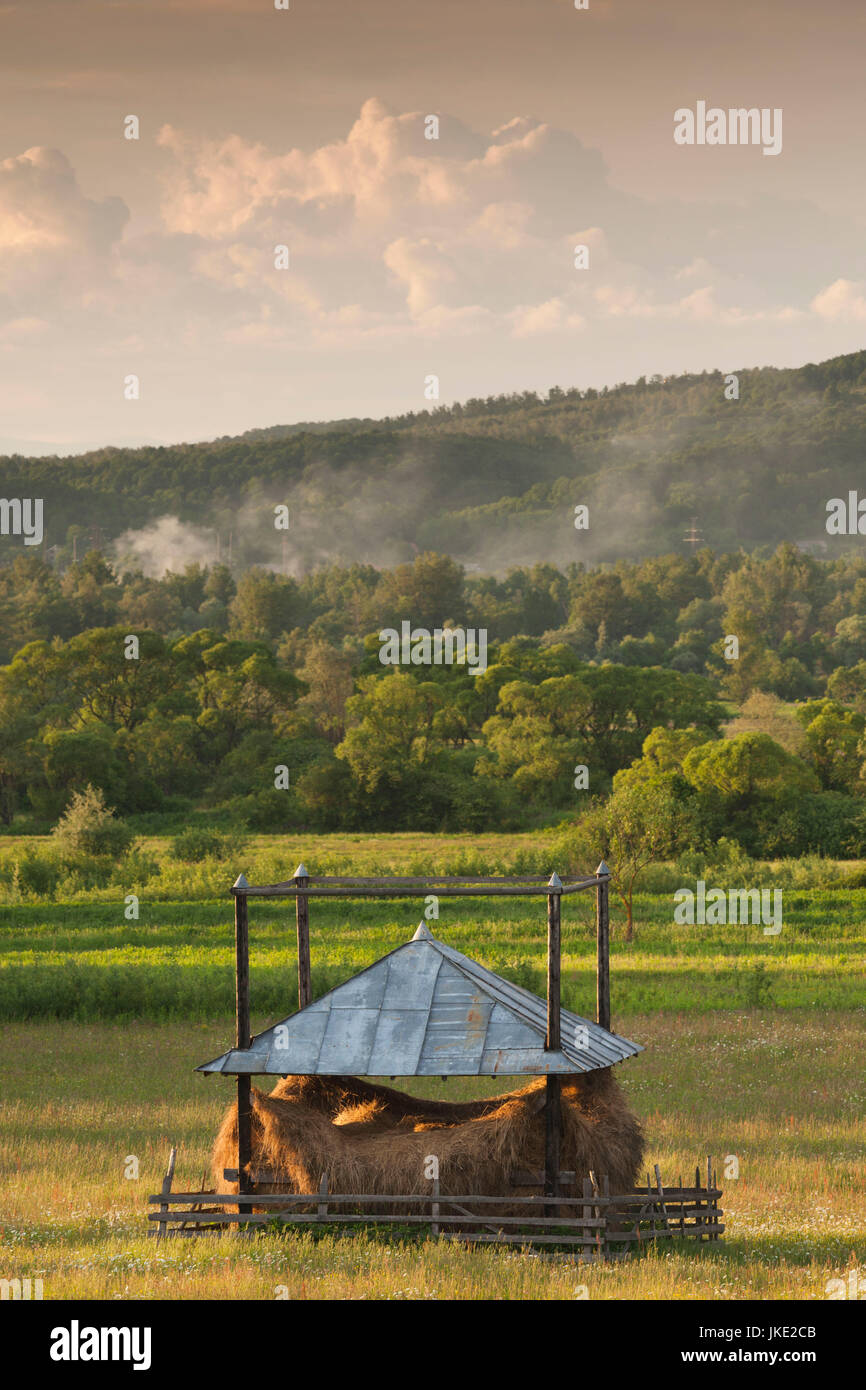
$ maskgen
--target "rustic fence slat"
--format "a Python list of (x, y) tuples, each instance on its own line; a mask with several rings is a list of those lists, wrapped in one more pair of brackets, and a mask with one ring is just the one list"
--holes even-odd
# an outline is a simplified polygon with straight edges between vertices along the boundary
[[(263, 1224), (276, 1220), (288, 1224), (390, 1224), (399, 1226), (406, 1224), (430, 1224), (430, 1214), (375, 1215), (367, 1213), (331, 1213), (321, 1216), (316, 1213), (288, 1213), (277, 1211), (247, 1215), (235, 1213), (201, 1212), (188, 1212), (149, 1213), (148, 1220), (202, 1224), (226, 1225), (244, 1222)], [(603, 1226), (604, 1222), (583, 1221), (566, 1218), (528, 1217), (498, 1217), (495, 1229), (478, 1214), (455, 1215), (439, 1211), (439, 1225), (469, 1226), (485, 1226), (496, 1231), (500, 1226), (535, 1227), (543, 1229), (568, 1230), (578, 1227)], [(581, 1238), (588, 1243), (595, 1243), (596, 1235), (592, 1234)]]
[[(170, 1151), (168, 1166), (161, 1185), (161, 1196), (168, 1196), (171, 1192), (175, 1168), (177, 1152), (176, 1146), (173, 1146)], [(164, 1221), (157, 1228), (157, 1233), (158, 1237), (165, 1234), (166, 1228)], [(168, 1206), (164, 1201), (160, 1206), (160, 1212), (168, 1212)]]
[[(275, 1221), (284, 1227), (323, 1224), (346, 1227), (373, 1226), (429, 1226), (432, 1237), (474, 1243), (574, 1246), (581, 1260), (625, 1258), (629, 1250), (655, 1240), (718, 1240), (725, 1233), (717, 1178), (708, 1155), (706, 1188), (698, 1167), (695, 1188), (684, 1187), (681, 1175), (677, 1188), (664, 1188), (659, 1165), (654, 1165), (655, 1184), (647, 1173), (647, 1186), (611, 1195), (609, 1178), (592, 1173), (583, 1180), (581, 1197), (556, 1197), (557, 1215), (548, 1215), (549, 1193), (484, 1195), (443, 1193), (438, 1178), (426, 1193), (331, 1193), (327, 1173), (323, 1173), (317, 1191), (306, 1193), (284, 1192), (172, 1192), (176, 1152), (173, 1148), (160, 1192), (147, 1198), (156, 1209), (146, 1215), (155, 1237), (226, 1233), (244, 1235)], [(278, 1175), (263, 1169), (251, 1179), (260, 1182)], [(537, 1187), (542, 1175), (528, 1170), (525, 1176)], [(225, 1169), (226, 1180), (236, 1180), (237, 1169)], [(513, 1214), (504, 1217), (490, 1207), (509, 1208)], [(575, 1174), (560, 1173), (560, 1180), (573, 1182)]]

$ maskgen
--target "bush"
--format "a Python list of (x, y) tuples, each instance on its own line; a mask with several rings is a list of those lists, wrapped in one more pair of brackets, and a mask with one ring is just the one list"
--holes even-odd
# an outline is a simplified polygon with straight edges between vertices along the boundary
[(187, 862), (201, 862), (209, 858), (220, 860), (226, 859), (233, 848), (226, 838), (214, 831), (203, 828), (190, 828), (175, 837), (172, 843), (172, 852), (175, 859)]
[(28, 850), (15, 860), (12, 881), (12, 886), (24, 895), (49, 898), (53, 895), (60, 877), (60, 868), (54, 860), (40, 855), (38, 851)]
[(84, 791), (74, 793), (66, 810), (52, 833), (61, 851), (74, 857), (101, 857), (115, 860), (125, 856), (134, 837), (125, 823), (116, 817), (113, 809), (105, 805), (104, 792), (88, 784)]
[(238, 799), (231, 807), (249, 830), (265, 832), (284, 832), (302, 828), (305, 822), (305, 817), (292, 790), (281, 791), (273, 789), (263, 791)]

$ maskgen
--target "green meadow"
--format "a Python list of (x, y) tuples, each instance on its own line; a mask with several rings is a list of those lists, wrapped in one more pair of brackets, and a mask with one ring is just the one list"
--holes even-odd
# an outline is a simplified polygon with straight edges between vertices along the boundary
[[(647, 1048), (617, 1073), (648, 1134), (648, 1158), (670, 1182), (712, 1154), (723, 1180), (726, 1238), (717, 1246), (661, 1251), (608, 1267), (578, 1265), (567, 1255), (465, 1248), (379, 1234), (279, 1233), (159, 1242), (147, 1238), (146, 1197), (157, 1190), (170, 1145), (179, 1144), (176, 1187), (197, 1188), (208, 1169), (210, 1144), (233, 1091), (229, 1082), (193, 1072), (233, 1041), (233, 923), (229, 884), (242, 869), (253, 882), (287, 878), (302, 855), (311, 872), (546, 872), (555, 866), (540, 836), (409, 836), (257, 838), (239, 847), (238, 862), (172, 863), (166, 842), (146, 839), (139, 851), (150, 872), (140, 883), (108, 883), (51, 901), (7, 882), (0, 913), (0, 1168), (3, 1186), (0, 1277), (41, 1277), (46, 1298), (277, 1298), (469, 1299), (474, 1298), (826, 1298), (826, 1281), (866, 1267), (866, 960), (866, 888), (812, 886), (767, 865), (784, 887), (782, 932), (768, 938), (760, 925), (675, 926), (672, 894), (678, 871), (657, 869), (636, 901), (636, 940), (623, 941), (623, 913), (612, 895), (613, 1026)], [(530, 989), (543, 992), (546, 932), (544, 898), (439, 900), (439, 917), (428, 924), (453, 946)], [(313, 989), (320, 994), (410, 937), (425, 909), (416, 899), (311, 902)], [(297, 998), (292, 899), (250, 904), (252, 1023), (256, 1031), (292, 1010)], [(563, 1001), (581, 1015), (595, 1012), (594, 896), (574, 895), (563, 904)], [(501, 1079), (409, 1082), (424, 1093), (459, 1098), (507, 1086)], [(125, 896), (139, 894), (139, 919), (125, 918)], [(139, 1178), (125, 1177), (130, 1154), (138, 1158)], [(0, 857), (23, 853), (6, 839)]]

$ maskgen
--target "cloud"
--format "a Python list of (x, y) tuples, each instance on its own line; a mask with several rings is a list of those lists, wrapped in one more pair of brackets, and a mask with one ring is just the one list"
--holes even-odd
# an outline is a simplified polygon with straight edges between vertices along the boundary
[(6, 299), (7, 315), (27, 319), (26, 309), (59, 296), (85, 294), (111, 274), (111, 261), (129, 215), (123, 200), (113, 196), (98, 202), (83, 196), (68, 158), (57, 149), (38, 146), (0, 162), (0, 292)]
[(866, 282), (854, 282), (841, 277), (813, 298), (810, 308), (823, 319), (861, 322), (866, 320)]
[[(451, 116), (439, 117), (438, 139), (427, 139), (424, 112), (393, 114), (378, 99), (369, 99), (344, 137), (313, 148), (276, 151), (234, 134), (202, 140), (166, 124), (157, 138), (165, 157), (160, 233), (123, 238), (128, 212), (120, 198), (93, 201), (82, 194), (68, 160), (59, 151), (37, 148), (0, 165), (0, 288), (6, 288), (8, 317), (22, 322), (48, 303), (76, 302), (109, 317), (121, 305), (144, 326), (159, 316), (166, 336), (206, 345), (218, 325), (227, 343), (323, 344), (337, 332), (347, 341), (445, 331), (448, 325), (499, 328), (513, 338), (575, 331), (585, 324), (637, 317), (728, 324), (791, 313), (794, 294), (772, 297), (759, 274), (733, 270), (725, 249), (725, 212), (684, 206), (682, 218), (611, 187), (601, 156), (571, 134), (529, 117), (513, 117), (486, 136), (472, 132)], [(862, 317), (862, 299), (852, 281), (839, 281), (813, 299), (812, 310), (827, 319)], [(590, 270), (574, 268), (574, 247), (590, 247)], [(657, 251), (664, 221), (675, 224), (668, 254)], [(275, 265), (277, 246), (289, 247), (290, 269)], [(742, 209), (729, 211), (730, 229), (740, 235)], [(678, 239), (691, 253), (677, 260)]]
[[(133, 210), (106, 189), (84, 190), (64, 153), (39, 146), (0, 164), (0, 343), (5, 365), (19, 352), (18, 374), (0, 381), (0, 405), (13, 415), (25, 399), (58, 412), (51, 429), (93, 435), (94, 410), (107, 439), (205, 437), (274, 421), (425, 408), (422, 382), (429, 371), (441, 375), (443, 399), (569, 381), (593, 385), (644, 373), (718, 365), (719, 330), (724, 329), (724, 362), (815, 356), (815, 341), (796, 342), (789, 330), (805, 321), (826, 333), (827, 356), (866, 316), (866, 261), (846, 222), (828, 233), (823, 212), (764, 194), (757, 203), (654, 200), (625, 193), (612, 183), (601, 155), (571, 133), (529, 116), (515, 115), (488, 132), (474, 131), (448, 113), (439, 113), (438, 139), (427, 139), (427, 112), (392, 112), (378, 99), (369, 99), (339, 137), (305, 148), (271, 145), (230, 133), (216, 137), (165, 125), (158, 138), (162, 177), (158, 219), (146, 204)], [(131, 371), (142, 377), (141, 401), (124, 405), (121, 381)], [(9, 432), (23, 438), (28, 428), (23, 405)], [(589, 269), (575, 267), (575, 246), (589, 246)], [(289, 247), (290, 267), (278, 269), (276, 247)], [(635, 320), (653, 321), (653, 335), (635, 333)], [(850, 278), (831, 281), (842, 263)]]

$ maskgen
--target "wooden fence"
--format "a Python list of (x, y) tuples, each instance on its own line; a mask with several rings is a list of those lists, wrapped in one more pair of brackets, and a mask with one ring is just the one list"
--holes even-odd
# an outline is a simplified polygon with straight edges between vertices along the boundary
[[(695, 1186), (663, 1186), (657, 1165), (654, 1184), (648, 1173), (646, 1186), (623, 1193), (610, 1193), (607, 1179), (586, 1178), (581, 1197), (533, 1195), (493, 1196), (442, 1194), (438, 1180), (431, 1181), (428, 1194), (345, 1194), (331, 1192), (324, 1174), (316, 1193), (258, 1193), (172, 1192), (175, 1153), (173, 1149), (161, 1193), (150, 1197), (148, 1218), (157, 1237), (217, 1234), (233, 1229), (251, 1232), (274, 1223), (297, 1226), (429, 1227), (432, 1237), (463, 1242), (572, 1247), (581, 1258), (619, 1258), (652, 1241), (681, 1239), (717, 1241), (724, 1232), (718, 1203), (722, 1195), (708, 1158), (706, 1186), (702, 1186), (700, 1169), (695, 1169)], [(541, 1173), (517, 1173), (514, 1186), (541, 1185)], [(262, 1172), (252, 1180), (265, 1184), (274, 1181), (274, 1175)], [(574, 1173), (559, 1173), (562, 1184), (574, 1183)], [(227, 1180), (236, 1176), (233, 1170), (225, 1170)], [(507, 1217), (498, 1213), (503, 1207), (510, 1209)]]

